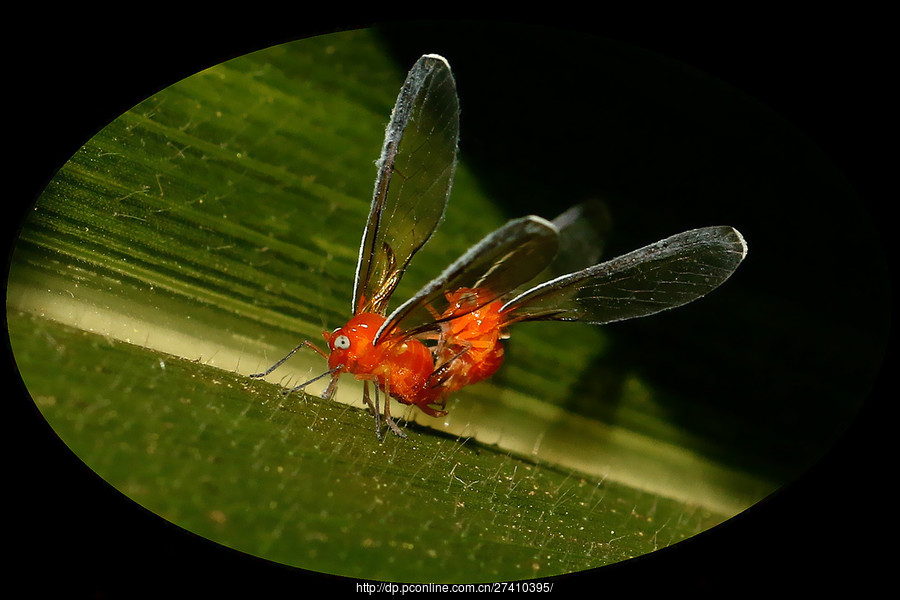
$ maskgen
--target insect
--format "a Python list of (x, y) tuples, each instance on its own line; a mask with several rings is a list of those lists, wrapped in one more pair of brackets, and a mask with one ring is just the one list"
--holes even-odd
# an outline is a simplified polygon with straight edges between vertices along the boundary
[[(388, 302), (414, 254), (428, 241), (443, 216), (455, 172), (459, 126), (459, 106), (453, 77), (446, 59), (432, 54), (422, 56), (410, 70), (393, 109), (379, 160), (373, 199), (360, 246), (349, 322), (331, 332), (324, 332), (328, 353), (306, 339), (267, 370), (249, 377), (266, 377), (304, 346), (326, 358), (329, 370), (284, 392), (290, 393), (330, 375), (323, 398), (332, 398), (341, 374), (348, 373), (363, 381), (363, 400), (374, 414), (376, 434), (382, 439), (382, 420), (395, 435), (407, 437), (390, 416), (390, 397), (433, 416), (443, 416), (448, 395), (493, 375), (503, 363), (503, 343), (512, 324), (536, 320), (577, 321), (602, 324), (649, 315), (699, 299), (727, 280), (747, 254), (747, 245), (738, 230), (727, 226), (701, 228), (681, 233), (600, 264), (557, 277), (516, 294), (552, 262), (571, 216), (571, 210), (552, 222), (533, 215), (512, 220), (481, 240), (407, 301), (388, 314)], [(378, 392), (385, 394), (383, 417)], [(373, 383), (374, 403), (369, 392)]]

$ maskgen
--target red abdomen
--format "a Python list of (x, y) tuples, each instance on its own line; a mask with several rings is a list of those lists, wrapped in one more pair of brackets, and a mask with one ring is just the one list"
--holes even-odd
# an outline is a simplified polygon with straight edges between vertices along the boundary
[[(475, 310), (445, 322), (441, 341), (436, 358), (436, 368), (447, 365), (447, 374), (444, 380), (448, 393), (482, 380), (494, 374), (502, 364), (504, 351), (501, 340), (503, 336), (502, 328), (501, 301), (495, 300)], [(465, 309), (467, 304), (478, 303), (485, 290), (462, 288), (446, 295), (451, 304), (441, 317), (451, 317)]]

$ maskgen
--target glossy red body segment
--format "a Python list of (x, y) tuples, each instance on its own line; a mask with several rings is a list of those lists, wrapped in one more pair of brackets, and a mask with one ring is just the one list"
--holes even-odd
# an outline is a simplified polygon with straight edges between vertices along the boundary
[[(340, 372), (351, 373), (361, 380), (374, 380), (382, 391), (405, 404), (425, 405), (438, 395), (429, 385), (429, 380), (434, 370), (434, 360), (431, 352), (420, 340), (388, 335), (381, 338), (377, 344), (373, 344), (376, 333), (385, 320), (383, 316), (371, 313), (362, 313), (355, 316), (344, 326), (330, 333), (322, 333), (330, 348), (329, 368), (340, 367)], [(338, 347), (337, 340), (344, 335), (350, 343), (347, 348)]]
[[(499, 369), (503, 361), (504, 349), (501, 341), (505, 336), (503, 319), (504, 315), (500, 312), (503, 302), (499, 300), (494, 300), (470, 312), (464, 312), (474, 305), (480, 304), (485, 295), (491, 293), (486, 290), (462, 288), (454, 292), (448, 292), (446, 296), (450, 304), (441, 317), (452, 317), (443, 323), (442, 338), (437, 350), (436, 363), (438, 368), (447, 364), (447, 376), (442, 378), (446, 394), (489, 377)], [(455, 317), (460, 312), (461, 316)]]

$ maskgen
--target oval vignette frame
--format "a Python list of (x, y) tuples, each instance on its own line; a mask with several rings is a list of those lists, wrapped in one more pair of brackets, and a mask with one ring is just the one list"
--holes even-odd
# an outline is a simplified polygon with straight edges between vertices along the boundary
[[(811, 464), (830, 446), (830, 443), (820, 442), (817, 451), (811, 453), (802, 460), (804, 461), (798, 461), (798, 464), (795, 468), (795, 476), (798, 473), (803, 471), (802, 463)], [(638, 217), (642, 215), (642, 208), (635, 208), (631, 209), (624, 209), (624, 213), (619, 211), (617, 214), (624, 215), (623, 221), (626, 227), (626, 232), (628, 224), (634, 224), (634, 227), (641, 226)], [(732, 209), (740, 215), (740, 217), (748, 221), (757, 225), (764, 222), (763, 216), (765, 212), (764, 207), (757, 207), (753, 213), (751, 214), (740, 213), (740, 209)], [(461, 88), (460, 95), (462, 106), (463, 114), (466, 115), (471, 112), (475, 112), (478, 105), (478, 100), (473, 99), (472, 102), (475, 106), (470, 108), (469, 105), (468, 95), (469, 91), (465, 88)], [(410, 41), (401, 39), (401, 36), (396, 35), (396, 31), (393, 32), (394, 37), (392, 41), (391, 38), (392, 32), (388, 29), (387, 37), (389, 41), (388, 46), (393, 46), (395, 51), (396, 52), (400, 52), (399, 48), (402, 47), (403, 43), (414, 44), (415, 40)], [(754, 239), (754, 234), (749, 232), (754, 230), (756, 228), (741, 228), (748, 230), (748, 237), (751, 239), (751, 244), (755, 252), (760, 246), (760, 244), (755, 242), (760, 239), (765, 239), (766, 235), (760, 236), (759, 229), (756, 229)], [(745, 282), (741, 287), (741, 291), (753, 290), (755, 285), (757, 285), (765, 281), (760, 274), (755, 281), (751, 274), (747, 277), (753, 281)], [(449, 57), (456, 73), (460, 74), (462, 67), (454, 59), (449, 51), (444, 51)], [(464, 135), (461, 144), (461, 155), (463, 160), (466, 161), (467, 151), (466, 136)], [(633, 335), (641, 339), (650, 334), (638, 327), (639, 328), (633, 331)], [(664, 216), (661, 217), (661, 220), (665, 220), (675, 218), (668, 212), (664, 212)], [(793, 477), (782, 475), (781, 483), (785, 483), (791, 480)], [(678, 329), (677, 324), (670, 329), (666, 330), (664, 326), (662, 330), (677, 333)], [(448, 210), (452, 212), (454, 206), (455, 196), (451, 196), (450, 207)], [(629, 350), (626, 344), (625, 355), (627, 356), (632, 352), (638, 352), (632, 348)], [(854, 413), (851, 406), (843, 410), (850, 415)], [(387, 90), (386, 92), (388, 96), (396, 92), (396, 90)], [(772, 239), (780, 239), (775, 233), (779, 232), (772, 232)], [(876, 321), (878, 315), (876, 311), (872, 316), (872, 320)], [(364, 195), (360, 200), (364, 204), (368, 201)], [(477, 236), (473, 236), (467, 239), (471, 242), (478, 238)], [(844, 418), (837, 420), (846, 424), (848, 418)], [(877, 327), (873, 324), (872, 329), (873, 332), (877, 332)], [(789, 229), (787, 224), (781, 225), (785, 230)], [(628, 210), (635, 210), (636, 214), (631, 214)], [(403, 65), (399, 67), (401, 70), (409, 65)], [(489, 147), (483, 151), (486, 153), (491, 149)], [(46, 407), (42, 407), (42, 412), (47, 409)], [(653, 363), (653, 358), (651, 357), (649, 362)], [(370, 148), (368, 154), (372, 154), (371, 149)], [(835, 429), (839, 431), (840, 427), (835, 427)], [(618, 181), (617, 184), (621, 185), (621, 181)], [(473, 167), (473, 171), (477, 171), (477, 169)], [(700, 212), (698, 208), (693, 210)], [(821, 238), (821, 232), (817, 235)], [(783, 248), (783, 246), (779, 246), (779, 250)], [(696, 318), (702, 320), (702, 316)], [(621, 190), (615, 189), (616, 193)], [(423, 274), (427, 277), (429, 273)], [(64, 436), (62, 440), (67, 441)], [(472, 119), (477, 119), (473, 115)], [(365, 150), (360, 151), (365, 154)], [(819, 232), (823, 231), (820, 227)], [(13, 350), (15, 351), (15, 346), (13, 346)], [(301, 563), (299, 566), (304, 567)], [(586, 193), (583, 189), (582, 193)], [(648, 329), (651, 325), (647, 325)], [(105, 493), (101, 492), (101, 496)], [(671, 374), (668, 375), (671, 379)], [(635, 347), (640, 348), (640, 346), (636, 346)], [(860, 393), (864, 396), (863, 392)]]

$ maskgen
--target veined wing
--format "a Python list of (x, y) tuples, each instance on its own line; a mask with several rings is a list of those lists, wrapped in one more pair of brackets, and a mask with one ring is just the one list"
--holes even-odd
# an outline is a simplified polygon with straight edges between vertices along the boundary
[(352, 302), (352, 313), (369, 312), (385, 314), (388, 302), (411, 258), (429, 239), (443, 215), (455, 171), (459, 128), (459, 106), (454, 79), (447, 61), (438, 55), (430, 54), (421, 57), (411, 69), (401, 89), (387, 127), (381, 155), (376, 163), (378, 170), (371, 208), (361, 242)]
[(528, 216), (512, 220), (488, 235), (467, 251), (405, 303), (392, 312), (377, 334), (376, 341), (382, 334), (396, 329), (407, 334), (415, 334), (432, 328), (441, 320), (437, 318), (450, 306), (445, 294), (465, 287), (482, 290), (477, 302), (456, 312), (454, 318), (470, 312), (508, 293), (532, 279), (552, 261), (558, 249), (558, 231), (551, 222), (536, 216)]
[(686, 304), (705, 295), (723, 283), (736, 269), (747, 254), (747, 246), (741, 234), (733, 227), (719, 226), (687, 231), (586, 269), (556, 278), (535, 287), (508, 301), (501, 310), (509, 312), (508, 323), (529, 320), (570, 320), (601, 324), (650, 315)]

